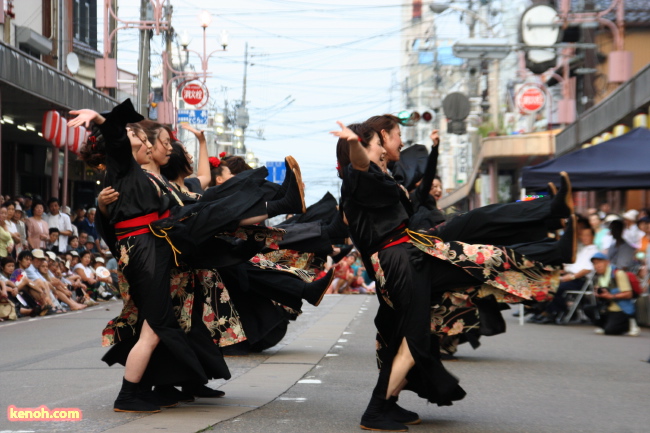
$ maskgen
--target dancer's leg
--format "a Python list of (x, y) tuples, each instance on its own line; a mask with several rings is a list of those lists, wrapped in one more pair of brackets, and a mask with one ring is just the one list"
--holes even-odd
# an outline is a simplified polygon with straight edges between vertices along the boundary
[(387, 389), (385, 398), (388, 399), (390, 396), (397, 395), (401, 389), (405, 386), (406, 376), (410, 370), (415, 364), (415, 362), (411, 354), (405, 337), (402, 342), (394, 359), (391, 370)]
[(137, 342), (131, 350), (126, 361), (124, 378), (130, 382), (135, 383), (139, 383), (149, 362), (151, 355), (158, 344), (160, 340), (145, 320), (143, 324), (140, 336)]

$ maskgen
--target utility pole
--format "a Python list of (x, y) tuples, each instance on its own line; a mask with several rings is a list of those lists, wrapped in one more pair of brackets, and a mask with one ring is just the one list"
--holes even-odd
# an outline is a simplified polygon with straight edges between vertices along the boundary
[[(148, 118), (148, 113), (150, 85), (150, 77), (149, 73), (150, 67), (150, 48), (151, 30), (141, 29), (140, 32), (139, 53), (138, 70), (138, 100), (137, 111), (144, 116)], [(141, 0), (140, 20), (145, 22), (148, 18), (149, 12), (148, 14), (149, 0)]]
[(246, 106), (247, 77), (248, 55), (248, 44), (246, 41), (245, 48), (245, 57), (244, 66), (243, 87), (242, 100), (237, 110), (236, 117), (236, 123), (238, 127), (242, 129), (241, 142), (243, 145), (245, 142), (245, 131), (249, 123), (249, 115)]

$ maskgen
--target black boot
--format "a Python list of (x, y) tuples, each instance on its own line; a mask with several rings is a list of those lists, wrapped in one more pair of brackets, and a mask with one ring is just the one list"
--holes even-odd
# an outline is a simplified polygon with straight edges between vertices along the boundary
[(114, 411), (119, 412), (148, 413), (153, 413), (160, 412), (160, 407), (141, 398), (139, 391), (139, 384), (130, 382), (125, 379), (123, 379), (122, 387), (114, 404)]
[(397, 404), (398, 397), (394, 396), (391, 396), (388, 401), (386, 405), (388, 415), (390, 416), (392, 420), (401, 423), (405, 425), (413, 425), (420, 424), (421, 420), (418, 414), (414, 412), (407, 410), (403, 408)]
[(309, 303), (315, 306), (319, 305), (333, 278), (333, 269), (330, 269), (326, 275), (322, 278), (311, 283), (306, 283), (303, 292), (303, 298)]
[(146, 401), (162, 408), (169, 408), (174, 407), (179, 405), (179, 400), (173, 397), (153, 390), (151, 385), (145, 385), (141, 383), (139, 389), (139, 394), (142, 399)]
[(166, 385), (162, 386), (157, 386), (154, 388), (154, 392), (166, 398), (174, 400), (178, 402), (192, 402), (195, 400), (193, 395), (187, 393), (179, 390), (175, 387), (170, 385)]
[(304, 198), (304, 194), (301, 177), (300, 177), (295, 174), (300, 172), (295, 170), (288, 171), (285, 176), (289, 176), (289, 181), (287, 186), (287, 190), (284, 196), (280, 199), (267, 202), (267, 213), (269, 217), (286, 214), (297, 214), (304, 213), (306, 210)]
[(552, 199), (549, 219), (567, 218), (574, 213), (574, 206), (571, 183), (568, 175), (565, 171), (560, 172), (561, 180), (561, 185), (559, 190)]
[(402, 423), (393, 420), (389, 414), (387, 408), (390, 402), (378, 396), (373, 395), (366, 410), (361, 418), (360, 427), (365, 430), (382, 431), (408, 432), (408, 427)]
[(194, 397), (205, 398), (220, 398), (226, 395), (224, 391), (216, 390), (210, 388), (202, 384), (193, 384), (191, 385), (186, 385), (182, 387), (183, 392), (193, 395)]

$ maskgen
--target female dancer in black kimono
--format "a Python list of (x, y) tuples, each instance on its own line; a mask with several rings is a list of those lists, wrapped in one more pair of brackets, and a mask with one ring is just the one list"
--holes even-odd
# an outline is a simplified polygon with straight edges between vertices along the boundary
[(371, 128), (357, 127), (357, 132), (363, 136), (363, 145), (359, 140), (359, 135), (340, 124), (343, 130), (332, 132), (340, 138), (337, 148), (337, 157), (343, 182), (341, 206), (348, 222), (352, 239), (368, 265), (374, 268), (379, 289), (378, 293), (394, 313), (386, 315), (378, 314), (375, 322), (386, 346), (381, 357), (379, 378), (368, 407), (361, 420), (361, 428), (370, 430), (407, 431), (406, 425), (420, 422), (418, 415), (399, 407), (395, 399), (402, 389), (412, 390), (422, 397), (439, 405), (448, 405), (466, 395), (455, 378), (447, 372), (439, 359), (438, 338), (430, 338), (430, 307), (438, 302), (444, 292), (453, 289), (484, 285), (487, 294), (500, 293), (502, 299), (520, 300), (551, 289), (557, 272), (522, 256), (512, 249), (487, 245), (471, 245), (458, 242), (444, 242), (432, 236), (420, 234), (409, 228), (413, 211), (405, 191), (384, 171), (386, 150), (381, 146), (378, 135)]
[[(121, 192), (119, 199), (108, 207), (110, 222), (115, 228), (117, 236), (116, 250), (120, 268), (131, 286), (131, 296), (139, 312), (138, 318), (139, 336), (113, 346), (103, 359), (110, 365), (117, 362), (125, 364), (125, 374), (121, 390), (114, 404), (114, 411), (131, 412), (156, 412), (160, 410), (157, 405), (144, 399), (138, 385), (141, 381), (148, 385), (192, 383), (205, 383), (211, 378), (230, 378), (230, 373), (217, 346), (200, 341), (194, 341), (180, 329), (171, 305), (169, 273), (172, 265), (173, 253), (166, 237), (153, 236), (149, 225), (168, 216), (175, 203), (163, 189), (157, 187), (142, 169), (134, 157), (138, 150), (127, 135), (126, 124), (143, 120), (128, 99), (104, 117), (91, 110), (71, 111), (77, 117), (70, 122), (70, 126), (87, 125), (92, 121), (100, 129), (90, 139), (82, 151), (82, 158), (91, 166), (106, 170), (106, 183)], [(265, 205), (260, 195), (258, 199), (245, 201), (248, 216), (239, 220), (228, 219), (214, 221), (214, 230), (222, 227), (232, 229), (241, 224), (252, 224), (266, 220)], [(243, 212), (231, 212), (227, 215), (232, 219)]]

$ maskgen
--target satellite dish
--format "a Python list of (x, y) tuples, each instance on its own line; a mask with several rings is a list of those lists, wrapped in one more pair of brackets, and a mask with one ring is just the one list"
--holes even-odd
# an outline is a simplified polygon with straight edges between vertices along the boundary
[(71, 52), (67, 54), (66, 59), (66, 63), (67, 67), (71, 74), (77, 74), (79, 70), (80, 64), (78, 56), (73, 52)]
[(524, 12), (520, 21), (522, 42), (526, 45), (540, 47), (552, 47), (559, 41), (560, 35), (560, 29), (557, 25), (557, 21), (558, 15), (555, 9), (547, 5), (537, 5), (529, 8)]
[(447, 95), (444, 99), (442, 103), (444, 113), (449, 119), (456, 120), (464, 120), (469, 115), (470, 109), (470, 102), (468, 97), (464, 94), (460, 92), (454, 92)]

